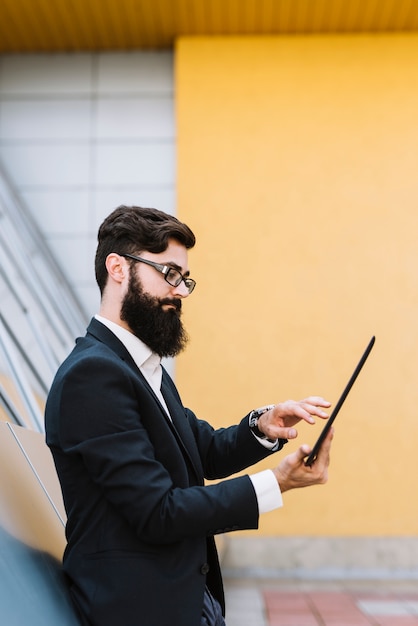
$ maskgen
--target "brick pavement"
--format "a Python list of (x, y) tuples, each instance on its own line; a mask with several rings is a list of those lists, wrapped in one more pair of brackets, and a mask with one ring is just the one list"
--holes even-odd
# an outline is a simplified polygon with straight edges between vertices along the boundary
[(418, 581), (352, 582), (329, 582), (320, 583), (247, 580), (226, 581), (227, 617), (227, 626), (418, 626)]
[(372, 592), (337, 591), (283, 592), (272, 589), (267, 589), (262, 594), (264, 600), (268, 626), (418, 626), (418, 591), (415, 595)]

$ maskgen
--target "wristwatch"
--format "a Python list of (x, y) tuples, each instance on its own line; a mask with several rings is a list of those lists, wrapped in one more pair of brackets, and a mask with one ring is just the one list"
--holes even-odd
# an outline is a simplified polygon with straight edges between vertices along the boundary
[(257, 438), (265, 440), (271, 443), (276, 443), (277, 439), (272, 439), (268, 438), (265, 434), (260, 431), (258, 427), (258, 421), (261, 415), (272, 409), (276, 405), (272, 404), (252, 410), (249, 416), (249, 425), (250, 429)]

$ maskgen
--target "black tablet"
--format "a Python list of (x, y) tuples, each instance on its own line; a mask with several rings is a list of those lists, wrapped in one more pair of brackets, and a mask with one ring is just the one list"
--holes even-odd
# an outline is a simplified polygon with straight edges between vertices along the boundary
[(311, 452), (305, 461), (305, 466), (311, 466), (317, 457), (319, 450), (337, 415), (349, 392), (361, 370), (366, 360), (370, 353), (375, 342), (375, 337), (373, 336), (366, 348), (359, 362), (345, 388), (335, 407), (327, 421), (314, 446)]

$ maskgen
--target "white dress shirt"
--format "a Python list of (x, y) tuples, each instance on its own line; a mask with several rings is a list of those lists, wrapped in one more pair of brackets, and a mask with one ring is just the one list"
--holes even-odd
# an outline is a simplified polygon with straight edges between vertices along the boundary
[[(96, 319), (112, 331), (123, 344), (130, 354), (161, 403), (170, 418), (170, 414), (160, 389), (161, 387), (162, 375), (161, 358), (150, 350), (151, 349), (132, 333), (121, 326), (99, 315), (95, 315)], [(252, 482), (256, 495), (258, 503), (259, 513), (265, 513), (283, 506), (282, 496), (276, 478), (271, 470), (265, 470), (248, 476)], [(264, 440), (259, 440), (261, 444), (265, 445)]]

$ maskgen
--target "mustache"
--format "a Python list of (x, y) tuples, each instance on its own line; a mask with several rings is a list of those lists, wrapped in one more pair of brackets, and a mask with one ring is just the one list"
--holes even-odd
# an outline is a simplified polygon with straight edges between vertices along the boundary
[(160, 306), (165, 305), (170, 305), (175, 307), (176, 311), (180, 312), (182, 307), (182, 303), (181, 299), (175, 298), (164, 298), (160, 300), (159, 301)]

